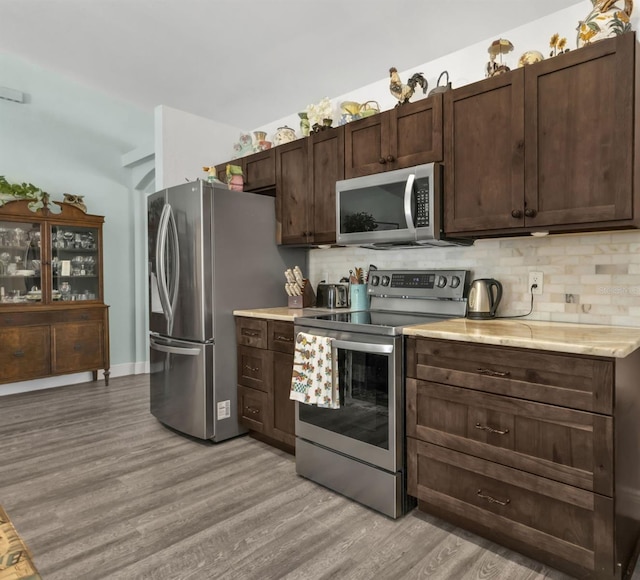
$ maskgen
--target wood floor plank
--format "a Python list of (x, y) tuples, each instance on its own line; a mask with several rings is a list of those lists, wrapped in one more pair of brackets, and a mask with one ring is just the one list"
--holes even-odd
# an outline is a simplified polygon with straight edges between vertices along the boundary
[[(0, 475), (0, 501), (34, 554), (35, 563), (45, 580), (92, 579), (219, 580), (313, 580), (333, 578), (343, 580), (407, 580), (428, 578), (432, 580), (568, 580), (567, 576), (548, 567), (428, 515), (415, 511), (398, 520), (390, 519), (296, 475), (293, 457), (247, 436), (216, 444), (183, 436), (161, 425), (150, 413), (148, 376), (113, 378), (110, 386), (92, 383), (0, 397), (0, 455), (4, 460)], [(638, 569), (633, 580), (640, 580)]]

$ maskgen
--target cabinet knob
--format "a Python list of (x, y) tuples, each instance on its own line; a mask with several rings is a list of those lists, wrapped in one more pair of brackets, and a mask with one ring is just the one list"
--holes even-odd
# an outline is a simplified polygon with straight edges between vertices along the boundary
[(392, 162), (396, 159), (391, 155), (389, 155), (386, 157), (386, 161), (391, 163)]
[(379, 160), (379, 164), (383, 164), (382, 165), (386, 164), (386, 162), (387, 162), (385, 158), (381, 157)]
[(24, 352), (23, 350), (18, 350), (13, 353), (13, 356), (17, 358), (23, 357), (25, 353)]
[(525, 212), (524, 211), (526, 217), (534, 217), (537, 215), (537, 211), (534, 209), (526, 209)]
[(514, 209), (511, 213), (512, 217), (518, 219), (522, 217), (522, 212), (523, 211)]
[(82, 350), (82, 345), (80, 344), (75, 344), (73, 348), (74, 351), (78, 352)]
[(81, 315), (81, 319), (83, 320), (87, 320), (89, 319), (89, 315), (85, 313)]

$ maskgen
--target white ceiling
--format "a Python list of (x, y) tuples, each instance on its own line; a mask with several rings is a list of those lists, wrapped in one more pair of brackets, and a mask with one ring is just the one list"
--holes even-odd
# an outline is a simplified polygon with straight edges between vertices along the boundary
[(403, 71), (580, 2), (573, 0), (326, 0), (0, 0), (0, 51), (12, 53), (149, 110), (160, 103), (245, 129), (277, 120), (327, 96), (338, 96), (386, 77), (391, 65)]

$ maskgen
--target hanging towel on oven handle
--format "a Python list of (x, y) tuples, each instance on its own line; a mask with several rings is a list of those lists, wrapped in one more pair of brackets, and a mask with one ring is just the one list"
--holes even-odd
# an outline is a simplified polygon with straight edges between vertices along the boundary
[(338, 384), (338, 370), (337, 359), (334, 355), (333, 344), (333, 339), (329, 337), (323, 337), (301, 332), (296, 335), (290, 399), (304, 403), (321, 407), (336, 409), (340, 407)]

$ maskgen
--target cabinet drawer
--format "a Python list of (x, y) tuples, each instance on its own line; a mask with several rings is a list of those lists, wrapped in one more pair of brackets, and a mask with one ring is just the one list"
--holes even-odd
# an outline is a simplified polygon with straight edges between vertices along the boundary
[(55, 322), (72, 322), (95, 321), (100, 321), (104, 319), (105, 309), (101, 308), (93, 308), (91, 309), (71, 309), (53, 313), (57, 315)]
[(102, 368), (104, 364), (104, 341), (103, 324), (94, 322), (57, 324), (51, 327), (53, 348), (53, 373), (78, 372), (84, 370), (91, 370)]
[(50, 335), (48, 326), (29, 326), (0, 329), (0, 382), (9, 382), (47, 376), (50, 372)]
[(453, 522), (473, 530), (530, 555), (570, 569), (579, 577), (586, 577), (585, 571), (596, 572), (613, 578), (613, 500), (592, 493), (493, 463), (482, 459), (408, 438), (408, 492), (420, 500), (420, 507), (441, 517), (445, 515)]
[(266, 349), (268, 344), (267, 335), (267, 320), (242, 317), (236, 317), (236, 341), (238, 345), (248, 346), (257, 348)]
[(407, 435), (431, 443), (447, 447), (591, 491), (613, 496), (613, 421), (611, 417), (466, 389), (407, 379)]
[(271, 350), (288, 354), (294, 354), (294, 325), (292, 322), (276, 321), (268, 321), (268, 328), (269, 332), (268, 339), (268, 348)]
[(18, 326), (22, 326), (38, 324), (42, 325), (47, 320), (43, 320), (42, 313), (38, 312), (5, 312), (0, 315), (0, 327)]
[(262, 433), (266, 432), (265, 425), (267, 402), (267, 394), (263, 392), (250, 388), (238, 386), (238, 410), (240, 423), (249, 429)]
[(246, 387), (250, 387), (265, 392), (270, 392), (271, 383), (272, 355), (271, 351), (255, 348), (242, 346), (238, 346), (237, 353), (237, 371), (238, 383)]
[(613, 361), (609, 359), (550, 353), (511, 347), (496, 347), (457, 342), (412, 338), (407, 340), (407, 375), (414, 378), (457, 386), (600, 413), (611, 414), (613, 406)]

